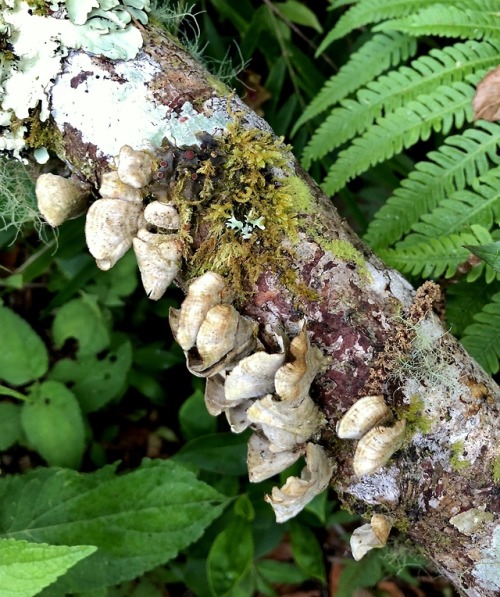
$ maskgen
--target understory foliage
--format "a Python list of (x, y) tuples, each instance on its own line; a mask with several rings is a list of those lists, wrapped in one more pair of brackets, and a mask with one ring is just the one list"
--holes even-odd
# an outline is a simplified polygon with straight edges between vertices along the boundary
[[(302, 460), (276, 478), (250, 485), (245, 462), (248, 434), (229, 434), (226, 423), (207, 415), (201, 381), (186, 374), (183, 355), (168, 330), (168, 311), (183, 299), (175, 287), (158, 303), (148, 301), (140, 287), (134, 254), (130, 252), (108, 272), (99, 271), (85, 247), (82, 218), (69, 221), (40, 241), (41, 220), (37, 211), (30, 172), (21, 163), (0, 161), (0, 548), (0, 591), (19, 597), (76, 595), (80, 597), (157, 597), (188, 592), (200, 597), (270, 597), (295, 591), (349, 597), (359, 588), (372, 587), (375, 594), (426, 593), (451, 595), (451, 587), (418, 575), (426, 560), (400, 536), (356, 563), (349, 555), (348, 538), (361, 519), (342, 510), (334, 495), (319, 495), (294, 520), (278, 525), (263, 496), (292, 475), (300, 475)], [(248, 104), (264, 116), (277, 134), (291, 138), (295, 151), (318, 177), (326, 172), (325, 189), (341, 194), (346, 210), (385, 259), (411, 276), (447, 279), (447, 315), (451, 329), (491, 372), (498, 368), (498, 347), (493, 334), (500, 330), (500, 291), (497, 261), (500, 124), (472, 121), (471, 100), (477, 80), (500, 61), (500, 40), (495, 34), (496, 2), (448, 2), (385, 0), (338, 1), (334, 4), (293, 0), (200, 0), (196, 2), (157, 0), (151, 16), (185, 41), (213, 72), (235, 86)], [(424, 18), (426, 9), (440, 12), (429, 17), (435, 31), (407, 19)], [(447, 30), (457, 42), (432, 37), (445, 31), (448, 10), (453, 19)]]
[(313, 122), (315, 129), (301, 156), (306, 167), (322, 168), (323, 190), (332, 195), (337, 193), (351, 201), (357, 196), (375, 212), (365, 227), (365, 238), (385, 262), (409, 277), (417, 284), (422, 279), (436, 279), (447, 292), (447, 324), (488, 372), (495, 373), (499, 370), (500, 344), (499, 266), (500, 216), (500, 123), (475, 119), (473, 103), (476, 86), (486, 73), (500, 64), (500, 2), (496, 0), (421, 0), (417, 2), (394, 0), (359, 0), (355, 2), (332, 2), (337, 18), (335, 25), (325, 36), (317, 53), (326, 52), (342, 42), (355, 40), (356, 48), (336, 74), (329, 78), (295, 125), (295, 130)]

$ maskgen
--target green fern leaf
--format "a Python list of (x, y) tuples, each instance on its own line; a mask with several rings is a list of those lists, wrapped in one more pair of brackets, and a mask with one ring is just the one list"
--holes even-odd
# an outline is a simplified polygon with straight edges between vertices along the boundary
[(365, 43), (334, 76), (329, 79), (318, 94), (309, 105), (294, 127), (292, 134), (303, 124), (332, 105), (344, 98), (389, 68), (405, 61), (416, 53), (417, 45), (415, 38), (394, 32), (387, 34), (379, 34), (374, 36)]
[(413, 230), (418, 234), (435, 238), (466, 230), (472, 224), (479, 224), (488, 229), (500, 218), (500, 168), (496, 168), (474, 182), (473, 190), (464, 190), (458, 191), (445, 200), (435, 209), (430, 213), (422, 215), (421, 221), (413, 225)]
[(449, 286), (446, 291), (446, 324), (450, 331), (455, 336), (461, 336), (467, 326), (473, 323), (473, 317), (477, 313), (491, 300), (492, 295), (500, 289), (499, 284), (494, 284), (488, 285), (484, 280), (479, 279), (473, 285), (463, 280)]
[[(468, 260), (470, 253), (463, 245), (472, 245), (485, 244), (485, 238), (489, 238), (491, 243), (491, 235), (481, 226), (473, 225), (470, 232), (464, 232), (443, 237), (437, 239), (424, 237), (420, 237), (420, 242), (415, 238), (413, 244), (400, 248), (379, 250), (378, 254), (387, 264), (397, 269), (404, 274), (426, 278), (432, 277), (437, 278), (443, 275), (448, 279), (456, 273), (458, 266)], [(483, 264), (479, 268), (483, 269)]]
[(472, 10), (452, 5), (445, 5), (441, 3), (405, 17), (388, 21), (375, 27), (373, 31), (398, 31), (416, 36), (429, 35), (434, 35), (442, 37), (458, 37), (464, 39), (500, 39), (500, 18), (495, 13), (478, 10)]
[(371, 222), (365, 235), (365, 239), (372, 247), (381, 248), (390, 246), (410, 230), (412, 224), (425, 214), (434, 209), (446, 196), (464, 188), (478, 176), (487, 172), (490, 166), (490, 159), (493, 163), (500, 164), (500, 158), (497, 154), (500, 147), (500, 125), (480, 120), (473, 129), (467, 129), (463, 134), (449, 137), (439, 149), (428, 154), (427, 161), (419, 162), (408, 178), (402, 181), (400, 186), (376, 214)]
[[(391, 19), (397, 17), (402, 17), (416, 12), (422, 8), (436, 3), (436, 0), (419, 0), (419, 2), (415, 2), (411, 0), (360, 0), (340, 17), (335, 27), (329, 32), (320, 45), (316, 53), (316, 56), (320, 55), (332, 42), (343, 37), (355, 29), (360, 28), (370, 23), (376, 23), (386, 19)], [(456, 2), (456, 0), (441, 0), (441, 3), (451, 3)]]
[(312, 160), (319, 159), (345, 142), (366, 130), (375, 119), (392, 111), (424, 93), (430, 93), (441, 85), (462, 80), (471, 73), (497, 65), (500, 61), (500, 42), (493, 43), (472, 41), (457, 44), (438, 50), (434, 50), (411, 63), (411, 68), (404, 66), (397, 70), (383, 75), (358, 92), (356, 100), (347, 99), (341, 102), (341, 107), (335, 108), (316, 131), (304, 151), (303, 160), (305, 167), (309, 167)]
[(490, 375), (499, 372), (500, 346), (500, 292), (492, 296), (491, 302), (484, 306), (482, 310), (474, 316), (474, 322), (465, 329), (463, 337), (461, 341), (466, 349)]
[(461, 128), (465, 121), (473, 121), (472, 100), (475, 90), (474, 85), (464, 82), (457, 82), (451, 85), (439, 87), (434, 93), (422, 96), (382, 118), (361, 137), (355, 139), (348, 148), (340, 153), (338, 158), (330, 170), (323, 184), (326, 194), (333, 194), (345, 186), (347, 182), (376, 164), (390, 158), (401, 151), (410, 147), (420, 140), (427, 140), (433, 130), (446, 134), (454, 126)]

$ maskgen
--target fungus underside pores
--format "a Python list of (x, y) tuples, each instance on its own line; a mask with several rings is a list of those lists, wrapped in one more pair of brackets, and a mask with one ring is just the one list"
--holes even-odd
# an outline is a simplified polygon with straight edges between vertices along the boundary
[[(264, 258), (269, 268), (268, 246), (277, 247), (283, 235), (293, 238), (296, 233), (292, 205), (298, 182), (284, 154), (282, 142), (269, 134), (235, 127), (222, 140), (200, 135), (200, 148), (175, 148), (166, 144), (161, 150), (138, 150), (123, 146), (112, 167), (100, 177), (99, 197), (88, 208), (85, 230), (88, 247), (101, 269), (109, 269), (133, 246), (145, 290), (150, 298), (157, 301), (184, 267), (190, 280), (186, 298), (179, 310), (171, 310), (170, 322), (174, 335), (184, 351), (190, 372), (206, 379), (205, 401), (210, 414), (225, 414), (234, 433), (253, 428), (247, 458), (250, 481), (257, 482), (279, 473), (305, 455), (306, 464), (300, 477), (290, 477), (281, 488), (275, 488), (267, 498), (280, 522), (287, 521), (329, 485), (336, 464), (319, 443), (321, 430), (328, 422), (309, 394), (311, 383), (325, 363), (320, 350), (310, 344), (305, 323), (301, 324), (298, 334), (290, 340), (275, 332), (274, 350), (266, 350), (258, 337), (258, 324), (239, 313), (232, 303), (251, 288)], [(356, 475), (370, 474), (384, 465), (401, 443), (404, 431), (404, 420), (385, 428), (390, 414), (381, 396), (369, 396), (360, 401), (364, 408), (354, 406), (339, 424), (339, 437), (359, 440), (353, 464)], [(51, 175), (36, 186), (40, 211), (54, 224), (80, 213), (89, 196), (89, 189), (78, 182)], [(195, 251), (190, 248), (200, 214), (211, 230)], [(47, 185), (52, 194), (53, 186), (68, 192), (61, 193), (56, 215), (52, 216), (53, 199), (47, 200)], [(272, 252), (276, 260), (281, 259), (280, 250)], [(244, 230), (233, 222), (246, 222)], [(342, 430), (353, 426), (357, 429), (346, 433)], [(365, 412), (371, 417), (362, 421)]]

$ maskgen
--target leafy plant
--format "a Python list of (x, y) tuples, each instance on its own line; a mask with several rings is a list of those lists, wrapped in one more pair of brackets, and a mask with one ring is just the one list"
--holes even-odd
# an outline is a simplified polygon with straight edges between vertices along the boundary
[[(417, 281), (423, 278), (443, 279), (443, 287), (449, 287), (450, 281), (460, 287), (485, 280), (492, 290), (490, 296), (500, 289), (498, 269), (470, 254), (483, 255), (481, 247), (493, 245), (499, 239), (500, 201), (500, 181), (498, 170), (499, 124), (476, 119), (473, 102), (477, 84), (487, 72), (500, 63), (500, 3), (493, 0), (424, 0), (419, 3), (375, 0), (359, 0), (355, 2), (332, 2), (332, 8), (342, 10), (335, 25), (326, 35), (317, 53), (325, 52), (335, 42), (348, 36), (356, 37), (356, 30), (363, 29), (360, 39), (361, 46), (323, 87), (295, 125), (294, 131), (314, 120), (317, 128), (303, 151), (304, 165), (320, 162), (325, 170), (323, 186), (327, 193), (347, 195), (347, 184), (356, 179), (351, 188), (365, 199), (370, 194), (358, 178), (376, 182), (371, 194), (386, 201), (371, 201), (375, 214), (367, 226), (364, 237), (386, 262)], [(467, 315), (452, 307), (448, 315), (448, 323), (462, 334), (467, 327), (466, 347), (491, 374), (498, 371), (498, 355), (481, 341), (483, 311), (493, 316), (499, 313), (497, 301), (484, 305), (478, 301), (469, 305)], [(479, 322), (468, 327), (459, 324), (465, 316)], [(459, 293), (451, 294), (451, 303), (458, 300)], [(421, 154), (432, 147), (423, 160)]]

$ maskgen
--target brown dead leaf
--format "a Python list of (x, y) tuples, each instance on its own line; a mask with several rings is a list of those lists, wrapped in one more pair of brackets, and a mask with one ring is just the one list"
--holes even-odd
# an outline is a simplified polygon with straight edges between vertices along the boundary
[(405, 593), (392, 581), (386, 580), (387, 581), (382, 581), (377, 584), (377, 589), (384, 591), (391, 597), (405, 597)]
[(496, 121), (500, 120), (500, 67), (498, 67), (487, 73), (477, 86), (476, 92), (473, 100), (474, 120), (482, 119), (490, 121)]
[(265, 87), (261, 85), (261, 75), (248, 69), (239, 75), (239, 79), (246, 88), (246, 92), (243, 98), (244, 102), (261, 116), (263, 115), (263, 111), (260, 106), (266, 101), (271, 98), (271, 95)]

